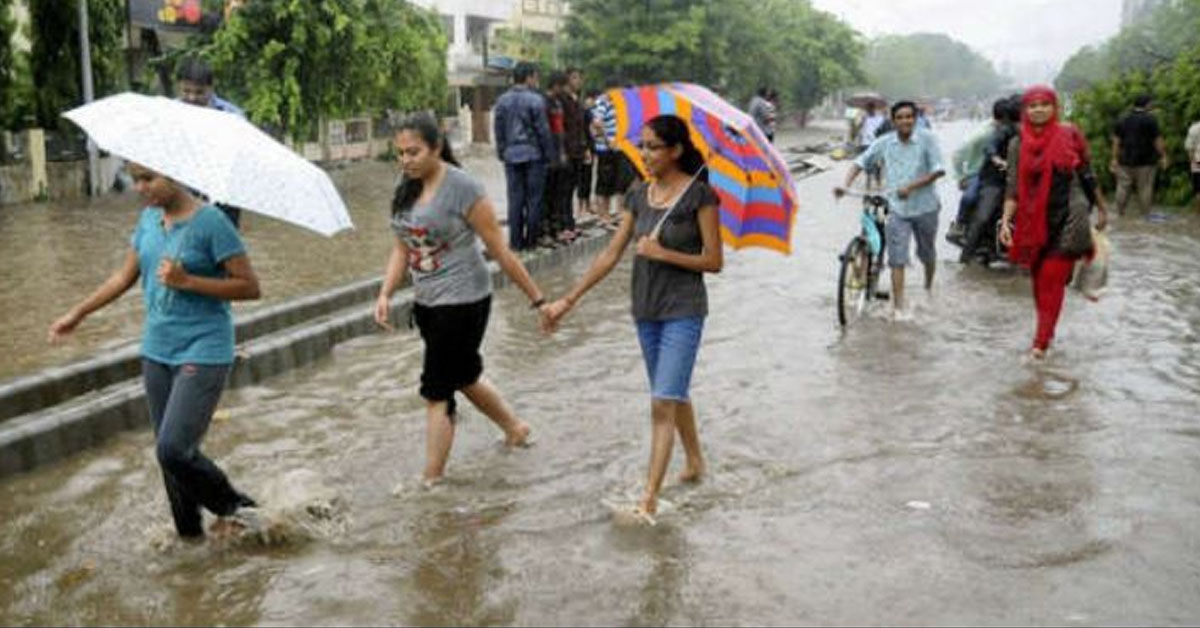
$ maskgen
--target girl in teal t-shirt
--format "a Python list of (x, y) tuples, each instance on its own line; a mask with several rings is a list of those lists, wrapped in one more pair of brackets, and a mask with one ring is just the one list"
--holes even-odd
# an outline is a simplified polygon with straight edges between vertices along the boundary
[(156, 436), (156, 450), (177, 530), (184, 537), (203, 537), (201, 507), (223, 518), (233, 515), (239, 508), (255, 506), (254, 501), (234, 488), (219, 467), (201, 453), (200, 446), (234, 359), (234, 327), (228, 301), (259, 299), (259, 285), (236, 229), (221, 211), (196, 199), (185, 186), (140, 165), (130, 163), (129, 170), (134, 186), (149, 206), (142, 213), (122, 265), (98, 289), (50, 326), (49, 337), (53, 343), (67, 337), (86, 317), (123, 295), (140, 277), (144, 295), (145, 321), (142, 346), (143, 374), (149, 411)]

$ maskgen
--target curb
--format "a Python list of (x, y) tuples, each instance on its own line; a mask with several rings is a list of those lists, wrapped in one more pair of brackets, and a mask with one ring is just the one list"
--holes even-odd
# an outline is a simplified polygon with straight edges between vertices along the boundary
[[(106, 355), (48, 369), (0, 384), (0, 478), (33, 470), (97, 445), (118, 432), (149, 427), (137, 344), (131, 344)], [(376, 327), (369, 304), (376, 296), (381, 278), (373, 278), (259, 310), (237, 322), (239, 352), (229, 379), (228, 388), (247, 387), (279, 374), (309, 365), (332, 352), (336, 344), (374, 332)], [(520, 255), (531, 275), (596, 252), (609, 243), (611, 232), (580, 239), (572, 246)], [(406, 320), (414, 302), (411, 287), (398, 291), (392, 298), (392, 323)], [(497, 291), (511, 283), (494, 262), (488, 264)]]

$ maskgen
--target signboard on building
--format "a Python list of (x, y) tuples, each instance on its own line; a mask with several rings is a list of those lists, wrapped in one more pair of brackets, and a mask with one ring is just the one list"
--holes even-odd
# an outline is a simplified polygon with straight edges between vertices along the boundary
[(130, 23), (139, 27), (170, 31), (188, 31), (207, 30), (215, 28), (220, 23), (220, 15), (213, 13), (204, 13), (202, 0), (129, 0)]

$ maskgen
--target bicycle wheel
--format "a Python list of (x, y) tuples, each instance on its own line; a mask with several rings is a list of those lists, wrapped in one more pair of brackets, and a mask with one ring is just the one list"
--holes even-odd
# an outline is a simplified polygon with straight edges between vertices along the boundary
[(867, 243), (860, 237), (856, 237), (847, 246), (846, 250), (840, 257), (841, 263), (838, 282), (837, 311), (839, 324), (846, 328), (866, 310), (868, 300), (870, 253)]

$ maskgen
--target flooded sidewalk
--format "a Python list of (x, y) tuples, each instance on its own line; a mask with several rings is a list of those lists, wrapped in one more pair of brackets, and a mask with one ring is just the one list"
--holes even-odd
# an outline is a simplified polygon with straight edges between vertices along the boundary
[[(530, 450), (507, 451), (487, 419), (465, 406), (445, 485), (428, 492), (418, 486), (424, 451), (424, 404), (417, 394), (421, 346), (412, 330), (363, 337), (340, 345), (320, 364), (224, 395), (229, 414), (214, 423), (205, 448), (246, 491), (302, 510), (288, 521), (295, 533), (268, 540), (187, 545), (175, 541), (148, 433), (127, 433), (64, 463), (0, 482), (0, 624), (400, 624), (404, 625), (943, 624), (1193, 624), (1200, 615), (1200, 487), (1200, 430), (1195, 411), (1200, 394), (1200, 219), (1171, 215), (1160, 223), (1127, 216), (1113, 224), (1114, 262), (1110, 288), (1098, 304), (1070, 293), (1051, 360), (1039, 366), (1022, 363), (1033, 328), (1029, 279), (1022, 272), (961, 267), (939, 235), (940, 272), (931, 298), (910, 278), (917, 320), (898, 324), (873, 315), (842, 335), (834, 313), (837, 255), (858, 226), (857, 206), (847, 199), (835, 205), (829, 192), (844, 176), (840, 169), (802, 181), (792, 257), (754, 249), (728, 253), (724, 272), (709, 279), (710, 309), (692, 391), (711, 475), (695, 488), (670, 483), (656, 528), (616, 525), (606, 504), (631, 502), (643, 481), (650, 440), (647, 384), (629, 312), (629, 257), (568, 316), (558, 336), (543, 338), (525, 299), (510, 288), (498, 291), (483, 351), (487, 373), (536, 433)], [(588, 265), (585, 258), (538, 278), (550, 294), (562, 294)], [(940, 128), (946, 153), (967, 129)], [(382, 266), (387, 236), (362, 254)], [(958, 197), (945, 181), (939, 189), (946, 208)]]

